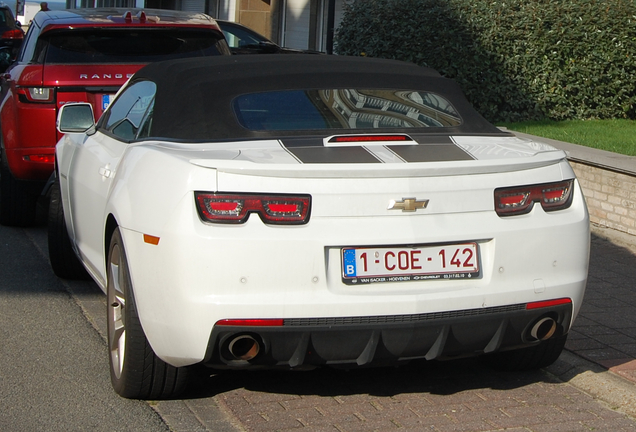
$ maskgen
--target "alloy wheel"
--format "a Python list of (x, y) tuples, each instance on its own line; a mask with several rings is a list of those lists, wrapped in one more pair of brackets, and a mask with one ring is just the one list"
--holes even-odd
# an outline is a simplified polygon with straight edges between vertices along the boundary
[(126, 285), (128, 282), (128, 276), (123, 260), (119, 243), (112, 246), (108, 267), (108, 336), (111, 366), (116, 377), (120, 378), (123, 370), (124, 364), (126, 344), (126, 327), (124, 310), (126, 302)]

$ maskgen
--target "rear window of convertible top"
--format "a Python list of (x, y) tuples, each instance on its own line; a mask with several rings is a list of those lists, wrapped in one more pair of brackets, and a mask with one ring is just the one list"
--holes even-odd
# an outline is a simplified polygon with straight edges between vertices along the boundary
[(346, 129), (369, 129), (441, 127), (452, 127), (462, 124), (460, 116), (449, 101), (442, 97), (433, 93), (409, 90), (385, 89), (323, 89), (313, 90), (290, 90), (247, 94), (236, 97), (233, 101), (233, 109), (241, 126), (254, 131)]

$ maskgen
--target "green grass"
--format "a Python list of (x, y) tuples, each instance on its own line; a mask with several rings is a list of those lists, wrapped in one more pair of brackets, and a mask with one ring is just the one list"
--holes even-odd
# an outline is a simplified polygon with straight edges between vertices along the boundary
[(636, 156), (636, 121), (614, 119), (616, 120), (583, 120), (553, 121), (548, 120), (517, 123), (502, 123), (497, 126), (504, 126), (511, 130), (557, 140), (631, 156)]

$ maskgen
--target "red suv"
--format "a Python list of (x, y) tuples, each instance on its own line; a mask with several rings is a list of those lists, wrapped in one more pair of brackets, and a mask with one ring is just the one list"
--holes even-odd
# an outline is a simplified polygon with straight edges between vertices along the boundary
[(91, 103), (98, 118), (122, 84), (145, 64), (157, 61), (194, 56), (231, 55), (222, 33), (214, 20), (205, 14), (163, 10), (88, 9), (74, 10), (39, 12), (32, 21), (17, 58), (0, 78), (1, 89), (0, 98), (1, 157), (0, 174), (0, 222), (4, 225), (30, 226), (35, 220), (37, 200), (54, 167), (54, 147), (61, 136), (56, 130), (56, 119), (59, 108), (69, 102), (87, 101)]

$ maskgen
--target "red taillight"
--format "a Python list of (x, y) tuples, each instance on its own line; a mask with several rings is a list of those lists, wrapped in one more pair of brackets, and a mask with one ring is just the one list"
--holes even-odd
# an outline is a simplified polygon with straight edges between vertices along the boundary
[(307, 195), (298, 196), (284, 195), (249, 194), (211, 193), (203, 192), (195, 192), (195, 198), (199, 214), (203, 221), (218, 223), (244, 223), (251, 213), (257, 213), (266, 224), (303, 224), (308, 222), (310, 211), (311, 197)]
[(21, 102), (44, 103), (50, 103), (54, 101), (55, 90), (53, 88), (39, 87), (23, 87), (18, 89), (18, 94)]
[(557, 299), (544, 301), (534, 302), (526, 304), (526, 310), (529, 310), (549, 307), (562, 305), (565, 304), (571, 304), (572, 300), (569, 298), (560, 298), (562, 299)]
[(566, 209), (571, 205), (573, 196), (572, 190), (573, 186), (573, 179), (560, 182), (509, 188), (499, 188), (494, 191), (495, 206), (495, 210), (499, 216), (508, 216), (524, 214), (530, 212), (532, 209), (534, 202), (539, 202), (545, 211), (552, 211)]
[(273, 326), (278, 327), (283, 326), (284, 322), (282, 319), (227, 319), (223, 320), (217, 321), (215, 325), (220, 326), (254, 326), (258, 327), (269, 326)]
[(18, 29), (13, 29), (15, 30), (4, 31), (0, 37), (3, 39), (23, 39), (24, 35), (23, 31)]
[(241, 203), (237, 202), (230, 202), (218, 201), (210, 200), (208, 203), (209, 209), (214, 213), (218, 214), (222, 213), (226, 214), (239, 213), (241, 212)]

